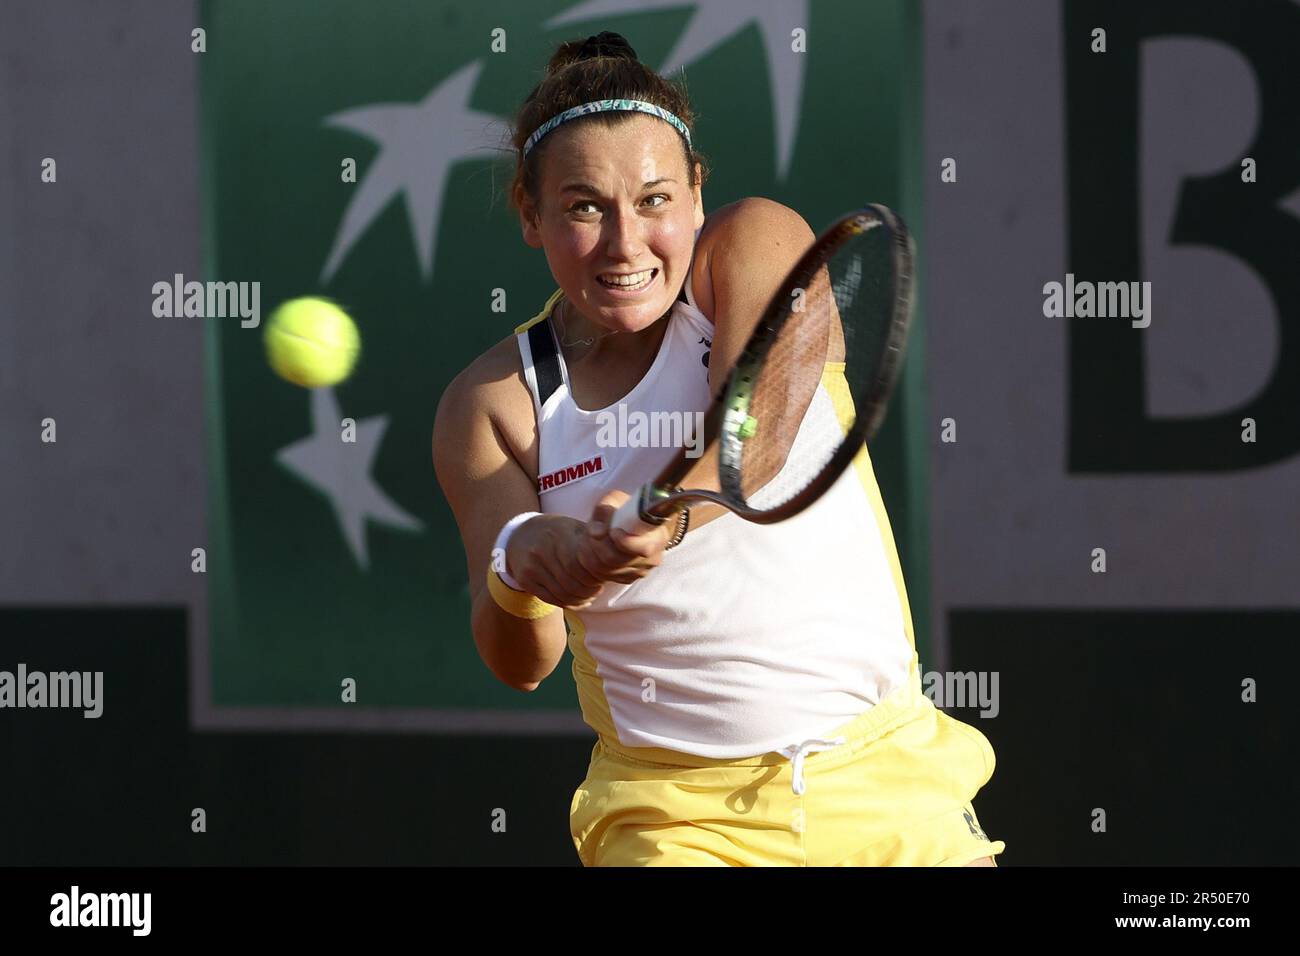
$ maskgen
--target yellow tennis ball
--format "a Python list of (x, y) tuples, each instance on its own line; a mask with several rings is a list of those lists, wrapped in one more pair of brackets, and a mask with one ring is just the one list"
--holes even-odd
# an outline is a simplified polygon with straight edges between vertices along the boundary
[(305, 297), (287, 301), (278, 307), (270, 318), (264, 336), (268, 360), (275, 372), (291, 383), (310, 388), (330, 386), (340, 383), (351, 373), (360, 351), (360, 335), (352, 319), (332, 301), (316, 297)]

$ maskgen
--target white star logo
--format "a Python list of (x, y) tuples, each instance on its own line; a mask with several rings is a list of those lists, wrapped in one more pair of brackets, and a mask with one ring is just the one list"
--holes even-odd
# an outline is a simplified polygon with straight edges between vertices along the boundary
[(658, 70), (665, 75), (696, 60), (753, 22), (759, 29), (765, 51), (773, 99), (772, 104), (777, 143), (777, 179), (784, 180), (788, 174), (793, 152), (803, 91), (805, 54), (791, 51), (792, 31), (796, 28), (809, 29), (809, 0), (696, 0), (692, 4), (680, 0), (586, 0), (545, 22), (548, 30), (570, 23), (627, 14), (640, 14), (655, 10), (694, 6), (695, 10), (682, 34)]
[(404, 194), (422, 274), (426, 282), (433, 272), (436, 236), (449, 168), (462, 160), (494, 157), (498, 153), (486, 144), (488, 127), (501, 127), (499, 117), (466, 108), (483, 64), (477, 60), (452, 74), (417, 104), (378, 104), (344, 111), (325, 118), (324, 124), (355, 132), (380, 144), (381, 150), (363, 178), (348, 205), (321, 274), (322, 285), (328, 282), (354, 245), (380, 213), (400, 193)]
[(387, 526), (409, 531), (423, 531), (422, 523), (395, 504), (370, 477), (370, 470), (388, 424), (388, 416), (375, 416), (356, 423), (356, 443), (344, 442), (341, 437), (339, 405), (332, 389), (320, 388), (311, 391), (312, 434), (278, 451), (275, 460), (303, 481), (324, 493), (331, 503), (350, 551), (363, 570), (369, 568), (364, 525), (367, 518)]

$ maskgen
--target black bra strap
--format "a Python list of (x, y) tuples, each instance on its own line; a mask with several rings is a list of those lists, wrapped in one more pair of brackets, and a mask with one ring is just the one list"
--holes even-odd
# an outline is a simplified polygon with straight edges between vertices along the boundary
[(539, 408), (545, 405), (550, 396), (556, 392), (562, 383), (557, 344), (551, 328), (549, 315), (545, 320), (536, 323), (527, 330), (535, 378), (537, 383)]

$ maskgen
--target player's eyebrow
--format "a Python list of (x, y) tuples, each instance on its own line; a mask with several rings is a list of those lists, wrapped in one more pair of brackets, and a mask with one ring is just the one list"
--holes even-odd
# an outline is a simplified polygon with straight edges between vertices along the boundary
[[(568, 183), (561, 187), (560, 193), (569, 193), (573, 192), (594, 195), (600, 195), (599, 190), (591, 184), (579, 181)], [(642, 184), (641, 191), (648, 190), (665, 183), (676, 183), (676, 180), (669, 178), (661, 178)]]

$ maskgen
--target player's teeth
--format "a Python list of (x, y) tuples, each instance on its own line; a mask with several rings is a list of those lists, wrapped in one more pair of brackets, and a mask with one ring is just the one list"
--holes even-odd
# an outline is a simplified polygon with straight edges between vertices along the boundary
[(603, 275), (599, 277), (602, 282), (609, 285), (614, 285), (622, 287), (634, 287), (640, 285), (649, 280), (652, 275), (654, 270), (647, 270), (640, 273), (624, 276)]

